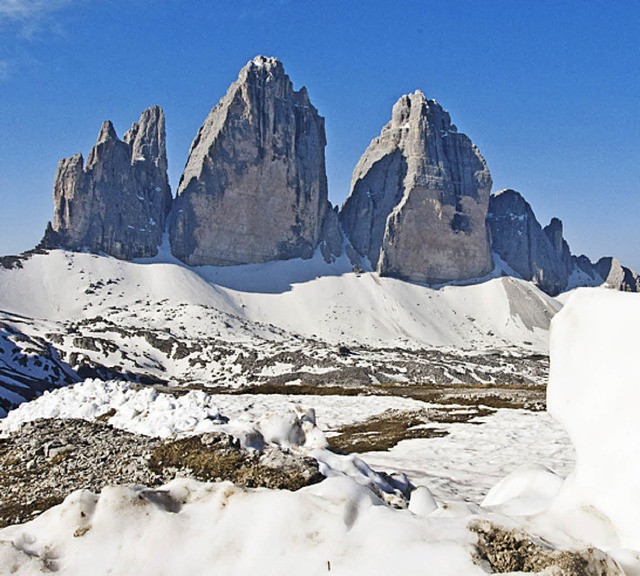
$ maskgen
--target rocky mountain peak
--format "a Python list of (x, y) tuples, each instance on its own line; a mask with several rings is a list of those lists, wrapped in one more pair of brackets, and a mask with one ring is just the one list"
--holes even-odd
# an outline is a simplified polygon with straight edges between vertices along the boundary
[(144, 111), (140, 118), (139, 122), (134, 123), (131, 128), (123, 137), (123, 141), (129, 145), (131, 150), (131, 159), (132, 163), (144, 161), (152, 161), (157, 167), (166, 169), (166, 151), (165, 120), (163, 110), (158, 106), (153, 106)]
[(492, 181), (485, 161), (467, 136), (458, 132), (449, 115), (435, 100), (429, 100), (420, 90), (400, 98), (393, 107), (391, 120), (370, 144), (355, 169), (352, 180), (351, 193), (341, 211), (341, 222), (347, 236), (358, 253), (369, 258), (370, 262), (382, 274), (428, 283), (467, 279), (482, 276), (491, 270), (492, 264), (485, 219)]
[(95, 146), (91, 151), (85, 165), (81, 153), (60, 161), (54, 184), (54, 217), (52, 226), (48, 226), (42, 244), (46, 247), (61, 247), (75, 250), (86, 249), (95, 252), (103, 252), (122, 259), (154, 256), (161, 241), (165, 221), (172, 199), (167, 174), (164, 115), (159, 107), (155, 106), (147, 110), (120, 141), (110, 120), (103, 123)]
[(258, 56), (246, 65), (220, 102), (213, 108), (195, 138), (180, 183), (171, 218), (170, 235), (173, 254), (188, 264), (232, 265), (311, 256), (319, 243), (324, 221), (329, 209), (324, 152), (326, 141), (323, 119), (311, 104), (306, 89), (296, 91), (278, 59)]
[(556, 218), (543, 230), (529, 204), (519, 192), (507, 188), (493, 195), (490, 200), (487, 222), (491, 232), (492, 248), (511, 268), (525, 279), (532, 281), (546, 292), (553, 295), (557, 294), (565, 288), (573, 266), (569, 248), (562, 235), (562, 222)]
[(564, 290), (581, 286), (590, 286), (605, 285), (617, 290), (636, 292), (640, 291), (640, 278), (635, 272), (623, 266), (615, 258), (607, 257), (602, 258), (594, 265), (586, 255), (573, 256), (569, 246), (563, 235), (563, 225), (561, 220), (554, 217), (546, 227), (541, 227), (531, 207), (521, 194), (513, 190), (508, 189), (495, 193), (490, 200), (487, 222), (491, 232), (493, 250), (522, 278), (533, 282), (541, 289), (551, 295), (556, 295)]
[(269, 57), (261, 55), (258, 55), (245, 65), (241, 71), (240, 76), (247, 71), (261, 70), (271, 74), (276, 73), (284, 76), (284, 67), (281, 61), (274, 57)]
[(116, 132), (111, 120), (107, 120), (103, 122), (97, 141), (97, 144), (99, 144), (109, 140), (117, 141), (118, 140)]

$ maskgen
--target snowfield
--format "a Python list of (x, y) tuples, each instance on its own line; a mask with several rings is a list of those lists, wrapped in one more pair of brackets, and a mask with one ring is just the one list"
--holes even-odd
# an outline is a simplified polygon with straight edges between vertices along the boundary
[[(310, 260), (295, 260), (231, 267), (186, 267), (165, 252), (155, 259), (133, 263), (96, 255), (53, 250), (47, 254), (31, 256), (20, 269), (0, 270), (0, 309), (27, 317), (56, 321), (85, 318), (111, 313), (113, 308), (135, 308), (146, 301), (177, 305), (208, 307), (262, 327), (276, 326), (286, 332), (328, 341), (381, 346), (442, 346), (477, 350), (505, 346), (518, 346), (537, 351), (546, 350), (549, 320), (562, 306), (528, 282), (506, 277), (488, 278), (485, 282), (464, 286), (447, 286), (437, 289), (380, 276), (371, 272), (354, 274), (346, 255), (327, 265), (318, 253)], [(190, 331), (212, 333), (207, 318), (188, 317)], [(144, 318), (151, 328), (157, 321), (167, 326), (163, 314), (158, 310), (155, 317)], [(237, 331), (228, 331), (227, 337), (238, 339)], [(179, 317), (168, 327), (179, 329)]]
[[(266, 444), (316, 459), (327, 480), (295, 491), (241, 488), (228, 482), (201, 482), (180, 476), (162, 487), (106, 486), (98, 495), (81, 489), (30, 522), (0, 529), (0, 574), (130, 575), (363, 574), (409, 574), (466, 575), (493, 573), (640, 575), (639, 477), (637, 406), (640, 377), (635, 356), (640, 315), (640, 297), (601, 289), (579, 289), (568, 299), (564, 308), (523, 281), (497, 277), (475, 286), (449, 286), (438, 290), (349, 272), (340, 260), (333, 265), (335, 274), (312, 280), (318, 262), (193, 271), (172, 263), (127, 263), (94, 256), (58, 251), (26, 261), (22, 270), (0, 270), (0, 306), (8, 314), (23, 315), (43, 323), (78, 322), (101, 315), (117, 321), (140, 312), (141, 323), (159, 329), (167, 319), (151, 303), (167, 300), (175, 312), (170, 331), (193, 330), (205, 338), (214, 330), (232, 346), (248, 341), (285, 342), (294, 334), (336, 344), (360, 340), (397, 346), (415, 339), (418, 345), (492, 347), (512, 341), (532, 350), (542, 350), (552, 315), (549, 413), (503, 408), (468, 422), (438, 422), (438, 428), (447, 435), (401, 441), (389, 451), (339, 455), (326, 447), (336, 429), (385, 414), (390, 408), (401, 414), (433, 408), (430, 404), (408, 398), (372, 395), (211, 394), (202, 389), (177, 394), (125, 381), (93, 378), (50, 392), (9, 412), (0, 422), (0, 437), (14, 433), (22, 422), (42, 418), (106, 419), (111, 426), (147, 435), (169, 438), (222, 430), (235, 436), (246, 449), (261, 451)], [(287, 353), (264, 369), (276, 377), (286, 373)], [(309, 366), (319, 379), (325, 376), (321, 366)], [(450, 405), (452, 416), (468, 408)], [(28, 346), (41, 346), (34, 334)], [(52, 371), (57, 357), (47, 358)], [(153, 349), (145, 360), (154, 363)]]
[(562, 306), (529, 283), (499, 275), (499, 270), (476, 285), (431, 287), (381, 277), (371, 272), (355, 274), (345, 256), (328, 265), (319, 254), (311, 259), (232, 267), (185, 267), (166, 255), (146, 262), (126, 262), (103, 256), (54, 250), (44, 254), (34, 254), (9, 269), (0, 267), (0, 417), (24, 400), (31, 400), (44, 390), (92, 378), (203, 387), (233, 388), (268, 384), (278, 388), (285, 385), (359, 387), (400, 383), (541, 385), (546, 381), (548, 366), (546, 355), (549, 321)]

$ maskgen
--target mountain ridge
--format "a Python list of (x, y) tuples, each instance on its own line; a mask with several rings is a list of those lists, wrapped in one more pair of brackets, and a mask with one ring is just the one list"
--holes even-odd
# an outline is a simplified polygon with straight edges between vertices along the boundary
[[(492, 180), (485, 161), (468, 137), (458, 132), (447, 111), (419, 91), (401, 97), (394, 107), (391, 121), (365, 152), (354, 172), (352, 190), (339, 212), (327, 199), (324, 121), (310, 101), (306, 88), (295, 91), (279, 60), (259, 56), (248, 62), (197, 133), (175, 199), (168, 185), (163, 111), (158, 105), (148, 109), (120, 142), (110, 121), (105, 122), (85, 165), (80, 153), (60, 162), (54, 185), (54, 216), (38, 248), (61, 248), (107, 254), (126, 260), (154, 256), (168, 230), (173, 254), (190, 265), (233, 265), (312, 257), (318, 246), (328, 265), (346, 251), (354, 271), (373, 269), (383, 275), (432, 284), (472, 280), (494, 269), (492, 250), (517, 274), (552, 295), (582, 285), (605, 285), (621, 290), (640, 292), (640, 276), (608, 256), (593, 264), (586, 256), (573, 256), (563, 236), (562, 221), (554, 218), (544, 230), (520, 193), (510, 190), (488, 196)], [(526, 229), (511, 225), (523, 217), (527, 221), (526, 243), (515, 242)], [(17, 262), (16, 258), (4, 257), (4, 263)], [(505, 208), (507, 197), (516, 198)]]

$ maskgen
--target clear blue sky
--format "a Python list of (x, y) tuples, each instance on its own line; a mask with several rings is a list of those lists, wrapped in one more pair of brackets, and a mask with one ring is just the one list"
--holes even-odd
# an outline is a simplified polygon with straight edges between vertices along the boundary
[(611, 254), (640, 271), (640, 5), (633, 1), (548, 1), (290, 0), (191, 0), (0, 0), (0, 254), (14, 253), (34, 246), (52, 215), (51, 189), (58, 159), (79, 152), (88, 155), (104, 119), (112, 119), (120, 137), (145, 108), (156, 103), (165, 108), (171, 181), (174, 191), (197, 128), (246, 62), (259, 53), (280, 58), (296, 87), (307, 86), (312, 101), (326, 119), (328, 172), (331, 201), (341, 204), (348, 194), (351, 172), (369, 142), (389, 119), (392, 105), (402, 94), (420, 89), (449, 109), (454, 123), (474, 141), (486, 159), (494, 179), (494, 191), (508, 187), (522, 191), (544, 226), (553, 215), (562, 218), (572, 251), (593, 258)]

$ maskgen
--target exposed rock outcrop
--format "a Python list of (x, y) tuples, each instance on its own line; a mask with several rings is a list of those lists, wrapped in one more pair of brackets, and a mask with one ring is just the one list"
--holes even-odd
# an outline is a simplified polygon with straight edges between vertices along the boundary
[(632, 292), (640, 292), (640, 276), (632, 270), (622, 265), (617, 259), (610, 257), (604, 257), (592, 266), (594, 270), (602, 279), (604, 284), (619, 291)]
[(42, 244), (43, 248), (61, 247), (74, 250), (87, 249), (94, 252), (103, 252), (121, 259), (154, 256), (161, 241), (165, 222), (172, 200), (167, 174), (167, 161), (165, 143), (165, 122), (162, 108), (155, 106), (144, 112), (137, 123), (119, 141), (111, 121), (104, 121), (97, 142), (85, 164), (82, 155), (78, 154), (60, 161), (54, 183), (54, 220), (48, 226)]
[(319, 240), (320, 250), (326, 262), (330, 263), (334, 261), (336, 256), (339, 256), (342, 252), (343, 236), (339, 223), (338, 208), (336, 207), (328, 210), (325, 217)]
[(545, 234), (551, 243), (555, 252), (558, 256), (564, 266), (565, 270), (570, 271), (573, 269), (573, 262), (570, 248), (563, 235), (563, 225), (560, 219), (553, 217), (548, 225), (543, 228)]
[(548, 541), (533, 536), (518, 528), (501, 526), (486, 520), (476, 520), (469, 525), (469, 530), (477, 534), (476, 553), (478, 562), (486, 565), (492, 573), (529, 573), (570, 576), (621, 576), (625, 573), (620, 569), (615, 560), (599, 549), (591, 547), (574, 550), (555, 549)]
[(318, 245), (325, 217), (330, 208), (327, 195), (324, 149), (326, 144), (324, 121), (310, 101), (305, 87), (295, 91), (279, 60), (259, 56), (245, 66), (220, 102), (209, 114), (194, 140), (179, 187), (171, 218), (170, 233), (173, 254), (190, 265), (234, 265), (311, 256)]
[(524, 279), (532, 281), (544, 291), (555, 296), (566, 287), (573, 265), (569, 248), (562, 235), (562, 222), (555, 217), (543, 231), (531, 207), (521, 194), (513, 190), (504, 190), (491, 196), (487, 220), (491, 233), (492, 248), (510, 267)]
[[(60, 502), (74, 490), (87, 489), (97, 493), (105, 486), (116, 484), (148, 486), (140, 492), (142, 498), (157, 504), (163, 492), (152, 489), (173, 479), (178, 471), (181, 476), (195, 478), (204, 481), (229, 480), (242, 486), (276, 488), (294, 490), (323, 480), (315, 460), (282, 450), (276, 446), (267, 446), (261, 451), (243, 449), (233, 437), (221, 432), (216, 432), (174, 440), (166, 440), (124, 431), (105, 424), (114, 413), (107, 412), (93, 422), (73, 419), (41, 419), (26, 423), (17, 431), (5, 436), (0, 442), (0, 484), (3, 488), (3, 497), (0, 503), (0, 527), (27, 521)], [(173, 504), (165, 498), (164, 503)]]
[(351, 192), (341, 211), (341, 221), (344, 231), (354, 248), (382, 274), (427, 283), (460, 280), (483, 276), (491, 270), (492, 262), (485, 220), (492, 180), (484, 159), (466, 135), (458, 133), (447, 112), (434, 100), (428, 100), (421, 91), (401, 97), (394, 106), (391, 120), (371, 143), (360, 160), (353, 174)]
[(604, 257), (594, 264), (585, 255), (573, 256), (563, 234), (562, 222), (555, 218), (543, 229), (537, 220), (531, 207), (519, 192), (512, 190), (504, 190), (490, 197), (487, 222), (491, 232), (492, 249), (522, 278), (533, 282), (550, 295), (556, 295), (562, 291), (580, 286), (594, 286), (605, 285), (619, 291), (640, 292), (640, 276), (614, 258)]

